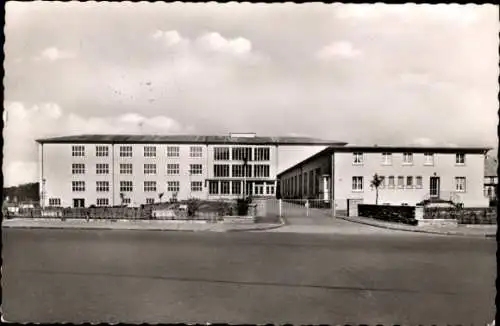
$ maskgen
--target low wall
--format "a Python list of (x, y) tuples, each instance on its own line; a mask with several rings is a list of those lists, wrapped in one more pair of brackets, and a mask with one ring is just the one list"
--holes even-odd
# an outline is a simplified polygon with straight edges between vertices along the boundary
[(496, 207), (492, 207), (484, 208), (482, 207), (478, 208), (470, 207), (460, 208), (452, 207), (454, 208), (429, 207), (424, 208), (424, 220), (452, 219), (456, 220), (458, 224), (497, 224), (497, 211)]
[(358, 216), (366, 217), (384, 221), (400, 223), (413, 225), (417, 225), (417, 221), (415, 218), (415, 207), (411, 206), (398, 206), (380, 205), (358, 204)]

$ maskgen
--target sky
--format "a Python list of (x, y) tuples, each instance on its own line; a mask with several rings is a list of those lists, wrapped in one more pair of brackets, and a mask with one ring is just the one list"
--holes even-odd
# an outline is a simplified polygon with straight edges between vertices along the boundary
[[(497, 7), (490, 5), (287, 4), (99, 2), (11, 2), (6, 3), (3, 155), (3, 170), (5, 186), (37, 181), (38, 174), (36, 138), (88, 133), (227, 134), (231, 132), (254, 132), (263, 136), (305, 136), (344, 141), (352, 144), (497, 146), (498, 104), (498, 45), (499, 20)], [(280, 153), (280, 171), (325, 147), (289, 149)]]

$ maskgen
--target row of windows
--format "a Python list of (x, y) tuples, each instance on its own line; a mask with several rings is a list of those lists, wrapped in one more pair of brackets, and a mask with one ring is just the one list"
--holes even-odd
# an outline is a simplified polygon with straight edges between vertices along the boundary
[(239, 161), (270, 161), (270, 149), (267, 147), (255, 147), (252, 152), (252, 147), (235, 147), (231, 148), (227, 147), (214, 147), (214, 160), (221, 160), (226, 161), (230, 160)]
[[(252, 169), (254, 177), (264, 177), (266, 178), (270, 176), (270, 166), (262, 164), (249, 165), (245, 165), (241, 164), (242, 165), (231, 165), (231, 177), (252, 177)], [(230, 165), (226, 164), (214, 164), (214, 177), (230, 177)]]
[(290, 177), (283, 180), (283, 186), (284, 194), (288, 195), (292, 193), (300, 187), (299, 185), (303, 182), (304, 186), (304, 193), (307, 194), (319, 193), (321, 181), (321, 168), (316, 168), (316, 169), (304, 172), (303, 174)]
[[(110, 202), (109, 198), (97, 198), (96, 201), (96, 206), (101, 207), (109, 206)], [(56, 207), (61, 207), (61, 199), (59, 198), (49, 198), (49, 206)], [(154, 204), (155, 202), (155, 198), (149, 197), (151, 198), (146, 198), (146, 204)], [(130, 204), (132, 199), (124, 197), (123, 199), (123, 203), (126, 204)]]
[[(362, 165), (364, 161), (364, 157), (363, 153), (359, 152), (353, 152), (353, 165)], [(424, 165), (434, 165), (434, 160), (435, 156), (434, 153), (424, 153)], [(382, 153), (382, 165), (392, 165), (392, 153)], [(413, 153), (405, 152), (403, 155), (403, 164), (409, 165), (413, 164)], [(465, 165), (465, 153), (455, 153), (455, 163), (458, 165)]]
[[(403, 188), (410, 189), (415, 188), (419, 189), (422, 188), (422, 176), (406, 176), (406, 178), (403, 176), (397, 176), (397, 188)], [(361, 176), (352, 176), (352, 191), (364, 191), (364, 178)], [(396, 176), (387, 176), (387, 186), (386, 183), (386, 176), (380, 176), (382, 181), (379, 187), (383, 189), (386, 187), (392, 189), (396, 187)], [(455, 191), (460, 192), (466, 192), (466, 177), (455, 177)]]
[[(143, 181), (143, 188), (144, 192), (157, 192), (157, 181)], [(96, 192), (110, 192), (110, 186), (109, 181), (96, 181)], [(85, 185), (86, 185), (85, 181), (72, 181), (72, 192), (84, 192), (86, 188)], [(120, 192), (133, 192), (133, 181), (120, 181)], [(172, 192), (180, 192), (180, 181), (167, 181), (167, 191)], [(203, 190), (203, 181), (193, 181), (190, 183), (191, 187), (191, 191), (198, 192)], [(49, 205), (56, 205), (56, 203), (51, 203), (49, 198)]]
[[(109, 146), (103, 145), (96, 145), (95, 149), (95, 153), (97, 157), (109, 157)], [(81, 157), (85, 156), (85, 145), (73, 145), (72, 148), (72, 157)], [(133, 151), (132, 146), (120, 146), (119, 151), (119, 157), (133, 157)], [(190, 146), (190, 157), (195, 158), (201, 158), (203, 151), (203, 146)], [(143, 146), (143, 153), (144, 157), (156, 157), (157, 152), (156, 150), (156, 146)], [(180, 150), (179, 146), (167, 146), (167, 157), (180, 157)]]
[[(221, 194), (223, 195), (227, 195), (231, 194), (236, 195), (242, 194), (242, 181), (209, 181), (208, 188), (209, 186), (209, 195), (217, 195)], [(274, 189), (274, 184), (266, 183), (251, 183), (249, 181), (246, 185), (246, 194), (252, 194), (252, 188), (256, 195), (274, 195), (275, 187)]]
[[(168, 163), (167, 166), (167, 175), (179, 175), (180, 171), (179, 164), (175, 163)], [(109, 164), (105, 163), (97, 163), (96, 166), (96, 174), (110, 174)], [(72, 174), (85, 174), (85, 164), (81, 163), (72, 163)], [(132, 174), (133, 169), (133, 165), (130, 163), (121, 163), (120, 166), (120, 174)], [(191, 175), (201, 175), (203, 170), (202, 164), (190, 164), (190, 169), (189, 171)], [(145, 174), (157, 174), (157, 165), (153, 163), (146, 163), (143, 170)]]

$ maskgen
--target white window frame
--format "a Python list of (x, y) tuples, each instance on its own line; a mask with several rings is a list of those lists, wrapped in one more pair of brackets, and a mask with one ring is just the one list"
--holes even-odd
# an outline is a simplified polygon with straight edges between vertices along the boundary
[(180, 147), (178, 146), (167, 146), (167, 157), (173, 158), (177, 158), (180, 157)]
[(85, 192), (85, 181), (72, 181), (72, 192)]
[(73, 145), (72, 148), (72, 157), (84, 157), (85, 155), (85, 146), (83, 145)]
[(129, 197), (124, 197), (123, 200), (123, 204), (130, 204), (131, 202), (131, 198)]
[(229, 164), (214, 164), (213, 167), (213, 173), (214, 177), (218, 178), (221, 177), (221, 178), (230, 177), (231, 169)]
[(109, 155), (109, 146), (105, 145), (96, 145), (96, 157), (108, 157)]
[(146, 204), (154, 204), (155, 202), (155, 198), (146, 198)]
[(157, 173), (156, 164), (154, 163), (145, 163), (143, 167), (144, 174), (147, 175), (156, 175)]
[(380, 175), (377, 177), (381, 178), (381, 182), (379, 186), (380, 189), (384, 189), (385, 187), (385, 180), (386, 180), (385, 176)]
[(105, 174), (109, 174), (109, 164), (107, 163), (97, 163), (96, 166), (96, 174), (100, 175)]
[(145, 157), (156, 157), (156, 146), (144, 146), (143, 151), (144, 158)]
[(203, 147), (201, 146), (191, 146), (190, 149), (190, 157), (193, 158), (202, 158), (203, 156)]
[(59, 198), (49, 198), (48, 201), (50, 207), (60, 207), (61, 205), (61, 199)]
[(133, 174), (133, 167), (132, 163), (120, 163), (120, 174), (129, 175)]
[(270, 148), (268, 147), (255, 147), (254, 150), (254, 160), (257, 161), (270, 161)]
[[(233, 180), (231, 183), (231, 193), (234, 194), (240, 195), (242, 192), (242, 181), (237, 180)], [(239, 188), (239, 193), (238, 191)]]
[(180, 164), (178, 163), (167, 163), (167, 175), (179, 175), (180, 173)]
[(255, 164), (254, 167), (254, 176), (257, 177), (269, 178), (270, 174), (270, 165), (264, 164)]
[(456, 192), (465, 193), (467, 190), (467, 182), (466, 177), (462, 176), (458, 176), (460, 177), (455, 177), (455, 190)]
[(424, 188), (423, 187), (423, 177), (421, 176), (416, 176), (415, 179), (415, 188), (420, 189)]
[[(220, 193), (219, 190), (219, 182), (217, 181), (210, 180), (208, 183), (209, 188), (208, 186), (209, 195), (218, 195)], [(216, 191), (213, 191), (214, 190)]]
[[(434, 164), (435, 157), (434, 153), (424, 153), (424, 165), (427, 166), (433, 166)], [(430, 156), (430, 161), (429, 159)]]
[(396, 186), (396, 179), (394, 175), (390, 175), (389, 177), (388, 175), (388, 188), (390, 189), (394, 189)]
[(414, 156), (412, 152), (403, 152), (403, 165), (413, 165), (414, 159), (413, 155)]
[(152, 181), (148, 180), (149, 181), (144, 181), (143, 187), (143, 191), (146, 192), (156, 192), (157, 190), (157, 185), (156, 181)]
[(191, 175), (202, 175), (203, 171), (203, 165), (201, 164), (190, 164), (190, 170), (189, 170)]
[(244, 157), (245, 159), (246, 157), (248, 162), (252, 161), (253, 158), (252, 147), (233, 147), (232, 149), (232, 153), (231, 160), (234, 161), (243, 161)]
[(129, 180), (124, 180), (120, 181), (120, 192), (133, 192), (133, 182)]
[(353, 152), (353, 165), (363, 165), (364, 163), (364, 156), (362, 152)]
[(109, 198), (97, 198), (96, 201), (96, 206), (100, 207), (109, 206)]
[[(462, 166), (465, 165), (466, 161), (466, 157), (465, 153), (456, 153), (455, 158), (455, 164), (458, 165)], [(459, 158), (461, 157), (462, 159)]]
[(201, 181), (191, 181), (191, 186), (190, 184), (191, 190), (191, 192), (199, 192), (203, 191), (203, 182)]
[(406, 176), (406, 179), (405, 188), (412, 189), (414, 188), (414, 181), (413, 176)]
[(353, 176), (352, 179), (352, 192), (363, 192), (364, 187), (363, 183), (364, 179), (363, 176)]
[(214, 147), (214, 150), (213, 155), (214, 161), (228, 161), (232, 158), (230, 156), (231, 151), (229, 147)]
[(96, 181), (96, 192), (109, 192), (110, 187), (109, 185), (109, 181)]
[(404, 188), (405, 184), (405, 180), (404, 176), (397, 176), (397, 188), (401, 189)]
[(72, 174), (75, 175), (85, 174), (85, 164), (83, 163), (72, 163)]
[(221, 181), (220, 184), (220, 194), (225, 195), (229, 195), (231, 192), (231, 185), (230, 181)]
[(387, 152), (383, 152), (385, 153), (382, 153), (382, 165), (388, 165), (386, 166), (392, 165), (392, 153)]
[(133, 150), (132, 146), (128, 145), (122, 145), (124, 146), (120, 146), (119, 152), (119, 156), (122, 157), (133, 157)]
[(178, 181), (168, 181), (167, 184), (167, 191), (170, 192), (179, 192), (180, 190), (180, 182)]

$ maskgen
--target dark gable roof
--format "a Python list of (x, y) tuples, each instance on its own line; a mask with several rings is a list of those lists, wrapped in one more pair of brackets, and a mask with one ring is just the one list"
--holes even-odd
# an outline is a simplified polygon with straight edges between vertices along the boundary
[[(355, 152), (372, 153), (385, 153), (383, 152), (394, 153), (410, 152), (413, 153), (460, 153), (481, 154), (485, 154), (492, 148), (484, 147), (435, 147), (413, 146), (360, 146), (348, 145), (344, 146), (331, 146), (292, 166), (277, 174), (277, 178), (279, 178), (284, 174), (297, 168), (299, 168), (316, 159), (325, 155), (330, 155), (335, 152), (344, 152), (351, 153)], [(495, 176), (496, 174), (496, 167), (495, 169)]]
[(89, 143), (117, 143), (121, 144), (130, 143), (146, 143), (169, 144), (232, 144), (265, 145), (297, 146), (306, 145), (345, 145), (345, 142), (303, 137), (245, 137), (215, 136), (189, 135), (88, 135), (78, 135), (39, 139), (35, 140), (40, 144), (49, 143), (76, 143), (80, 144)]

